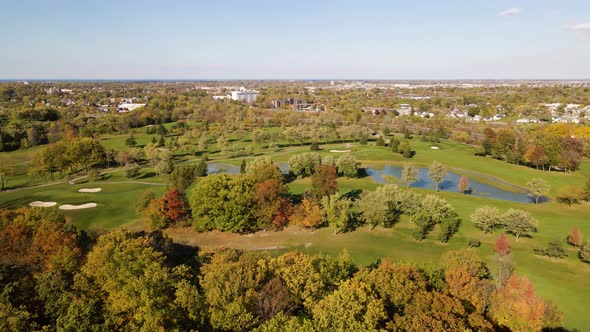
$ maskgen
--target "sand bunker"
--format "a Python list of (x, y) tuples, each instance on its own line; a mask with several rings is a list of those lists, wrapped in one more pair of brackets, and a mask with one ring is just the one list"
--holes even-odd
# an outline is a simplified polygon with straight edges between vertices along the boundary
[(101, 188), (81, 188), (83, 189), (79, 189), (78, 192), (83, 193), (94, 193), (99, 192), (103, 189)]
[(328, 152), (339, 153), (347, 153), (352, 151), (350, 150), (331, 150)]
[(93, 208), (97, 206), (97, 203), (88, 203), (84, 204), (78, 205), (73, 205), (67, 204), (59, 206), (59, 209), (64, 210), (73, 210), (82, 209)]
[(439, 150), (440, 148), (435, 146), (431, 146), (430, 148), (435, 150)]
[(34, 207), (52, 207), (56, 205), (58, 203), (54, 202), (48, 202), (38, 201), (34, 201), (29, 203), (29, 206)]

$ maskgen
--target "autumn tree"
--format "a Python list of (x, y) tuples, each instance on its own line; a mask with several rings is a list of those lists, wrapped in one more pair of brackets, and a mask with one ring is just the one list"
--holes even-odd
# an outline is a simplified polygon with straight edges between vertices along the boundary
[(429, 176), (432, 180), (435, 185), (436, 192), (440, 191), (440, 184), (447, 175), (447, 173), (446, 169), (443, 165), (436, 161), (433, 161), (429, 168), (429, 173), (428, 171)]
[(412, 183), (416, 182), (418, 180), (419, 176), (419, 170), (413, 165), (408, 164), (403, 166), (401, 177), (402, 181), (406, 184), (407, 187), (410, 187)]
[[(489, 312), (490, 317), (495, 320), (498, 325), (508, 328), (513, 331), (541, 331), (546, 324), (545, 317), (547, 311), (550, 307), (547, 303), (537, 296), (532, 284), (527, 278), (512, 275), (507, 281), (505, 285), (492, 296)], [(556, 314), (555, 320), (560, 320), (560, 314)], [(554, 325), (553, 321), (550, 325)]]
[(460, 178), (458, 186), (459, 192), (466, 194), (470, 189), (470, 186), (469, 181), (467, 177), (463, 175)]
[(484, 206), (475, 210), (471, 215), (471, 219), (475, 226), (480, 229), (487, 233), (491, 232), (497, 228), (502, 226), (502, 216), (497, 208), (488, 206)]
[(575, 247), (580, 247), (582, 244), (582, 235), (580, 230), (578, 227), (574, 227), (568, 235), (567, 240), (569, 244)]
[(321, 225), (323, 221), (322, 215), (321, 206), (318, 201), (312, 198), (304, 198), (301, 204), (295, 208), (290, 220), (294, 223), (313, 230)]
[(538, 204), (539, 200), (544, 197), (549, 193), (550, 188), (548, 184), (544, 181), (540, 179), (536, 178), (535, 178), (527, 182), (528, 196), (532, 197), (536, 203), (534, 204)]
[(566, 185), (559, 189), (557, 196), (558, 200), (562, 202), (566, 202), (570, 208), (573, 204), (577, 203), (584, 198), (584, 193), (582, 189), (577, 186), (571, 185)]
[(256, 216), (258, 223), (258, 227), (262, 229), (267, 228), (271, 225), (277, 229), (283, 228), (287, 223), (293, 206), (287, 196), (288, 191), (281, 179), (271, 178), (260, 183), (256, 183), (255, 188)]
[(518, 242), (519, 236), (531, 236), (531, 233), (537, 232), (538, 223), (532, 216), (529, 212), (522, 210), (514, 209), (510, 209), (502, 216), (503, 222), (506, 228), (507, 232), (514, 235)]
[(318, 165), (315, 171), (311, 177), (311, 183), (312, 187), (311, 192), (318, 200), (322, 197), (335, 194), (338, 190), (336, 168), (332, 166), (322, 165)]
[(501, 256), (505, 256), (509, 254), (510, 252), (510, 244), (508, 238), (503, 234), (501, 234), (497, 239), (495, 243), (494, 250), (497, 254)]

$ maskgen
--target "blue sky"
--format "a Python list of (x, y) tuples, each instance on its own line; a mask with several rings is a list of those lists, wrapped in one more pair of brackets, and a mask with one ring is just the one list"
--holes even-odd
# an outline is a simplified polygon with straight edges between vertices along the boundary
[(0, 78), (97, 79), (272, 79), (290, 78), (381, 79), (464, 79), (573, 78), (590, 79), (590, 1), (546, 0), (424, 0), (420, 1), (372, 0), (277, 1), (263, 0), (170, 1), (92, 0), (0, 0)]

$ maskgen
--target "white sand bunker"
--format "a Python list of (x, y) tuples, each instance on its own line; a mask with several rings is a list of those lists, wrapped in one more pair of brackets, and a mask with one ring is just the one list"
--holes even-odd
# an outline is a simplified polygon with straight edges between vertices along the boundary
[(81, 188), (83, 189), (79, 189), (78, 192), (83, 193), (94, 193), (99, 192), (103, 189), (101, 188)]
[(67, 204), (59, 206), (59, 209), (64, 210), (73, 210), (82, 209), (93, 208), (97, 206), (97, 203), (88, 203), (84, 204), (78, 205), (73, 205)]
[(431, 146), (430, 148), (435, 150), (439, 150), (440, 148), (435, 146)]
[(56, 205), (58, 203), (54, 202), (48, 202), (38, 201), (34, 201), (29, 203), (29, 206), (34, 207), (52, 207)]
[(337, 153), (347, 153), (352, 151), (350, 150), (331, 150), (328, 152)]

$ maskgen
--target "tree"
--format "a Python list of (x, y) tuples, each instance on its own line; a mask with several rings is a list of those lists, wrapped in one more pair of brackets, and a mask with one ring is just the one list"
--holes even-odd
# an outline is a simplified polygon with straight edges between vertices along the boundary
[(308, 176), (312, 175), (315, 171), (317, 166), (321, 164), (321, 156), (317, 153), (309, 152), (311, 153), (306, 153), (295, 155), (290, 158), (288, 162), (289, 168), (292, 173), (298, 176)]
[(385, 141), (383, 137), (383, 136), (380, 135), (377, 139), (376, 142), (376, 146), (385, 146)]
[(206, 157), (202, 157), (197, 163), (195, 169), (195, 176), (200, 177), (202, 177), (207, 176), (208, 168), (207, 161)]
[(413, 232), (414, 237), (419, 240), (424, 239), (429, 232), (433, 229), (435, 225), (440, 224), (440, 229), (439, 240), (442, 242), (447, 242), (458, 230), (461, 221), (457, 213), (451, 205), (445, 200), (436, 196), (431, 194), (432, 195), (426, 195), (414, 213), (411, 217), (412, 221), (419, 227)]
[(575, 247), (580, 247), (582, 244), (582, 235), (580, 230), (578, 227), (574, 227), (568, 235), (567, 238), (567, 242), (571, 245)]
[(395, 136), (390, 139), (390, 141), (391, 151), (394, 153), (399, 153), (399, 147), (400, 143), (399, 138), (398, 140)]
[(311, 182), (312, 186), (311, 193), (318, 199), (324, 196), (335, 194), (338, 190), (336, 171), (335, 167), (331, 166), (324, 165), (320, 165), (316, 167), (316, 171), (312, 174), (311, 178)]
[(432, 180), (435, 185), (436, 192), (440, 191), (440, 184), (445, 177), (447, 176), (447, 172), (445, 167), (437, 161), (433, 161), (429, 168), (429, 176)]
[(291, 220), (294, 224), (298, 224), (306, 228), (310, 228), (312, 230), (320, 226), (323, 221), (321, 207), (319, 203), (315, 199), (311, 198), (304, 198), (301, 204), (295, 208), (293, 215), (291, 216)]
[(165, 217), (169, 223), (167, 224), (176, 223), (188, 219), (190, 215), (190, 210), (188, 204), (184, 195), (181, 191), (176, 188), (172, 188), (165, 193), (162, 199), (165, 211)]
[(136, 163), (128, 163), (124, 168), (124, 172), (126, 177), (129, 178), (134, 178), (138, 176), (140, 171), (140, 168), (138, 164)]
[(584, 189), (584, 199), (590, 202), (590, 178), (587, 179)]
[(244, 174), (246, 172), (247, 164), (245, 160), (246, 159), (242, 159), (240, 166), (240, 174)]
[(169, 174), (172, 172), (173, 168), (173, 166), (170, 160), (160, 160), (155, 166), (155, 170), (156, 174), (161, 175)]
[(582, 189), (576, 186), (572, 185), (566, 185), (561, 188), (558, 192), (557, 197), (559, 201), (566, 202), (570, 207), (574, 204), (578, 202), (583, 199), (584, 193)]
[(278, 179), (269, 179), (265, 181), (255, 184), (256, 214), (259, 226), (262, 229), (267, 228), (272, 225), (277, 229), (280, 229), (286, 225), (291, 212), (292, 207), (291, 203), (286, 196), (288, 193), (287, 187)]
[(380, 323), (387, 317), (385, 311), (384, 304), (376, 295), (374, 291), (363, 282), (355, 279), (351, 279), (340, 284), (337, 290), (327, 296), (317, 303), (312, 310), (316, 328), (320, 331), (371, 331), (376, 330)]
[(509, 254), (510, 252), (510, 244), (508, 238), (503, 234), (501, 234), (498, 238), (495, 243), (494, 250), (497, 254), (501, 256), (505, 256)]
[(387, 185), (379, 187), (374, 191), (366, 193), (357, 204), (361, 214), (361, 220), (365, 223), (371, 226), (371, 230), (375, 228), (378, 225), (385, 227), (389, 226), (396, 222), (401, 214), (401, 207), (398, 203), (399, 188), (395, 185), (391, 184), (387, 184)]
[(251, 178), (244, 176), (232, 176), (225, 174), (212, 174), (202, 179), (195, 184), (189, 194), (189, 201), (192, 212), (195, 228), (203, 230), (211, 230), (215, 229), (239, 233), (251, 232), (258, 229), (255, 216), (255, 192), (254, 183)]
[(586, 242), (585, 244), (581, 246), (579, 254), (579, 258), (580, 258), (582, 262), (589, 263), (590, 263), (590, 242)]
[(399, 144), (398, 149), (399, 153), (405, 158), (411, 158), (412, 154), (412, 150), (410, 144), (408, 140), (404, 140)]
[(172, 186), (182, 191), (186, 190), (186, 189), (192, 185), (196, 177), (196, 165), (188, 165), (184, 166), (175, 167), (170, 174), (169, 181)]
[(141, 197), (137, 200), (136, 205), (136, 212), (139, 213), (143, 212), (147, 207), (150, 203), (151, 201), (155, 199), (155, 195), (153, 191), (151, 190), (147, 190), (143, 192)]
[(507, 281), (505, 286), (498, 290), (492, 297), (489, 312), (490, 317), (496, 321), (498, 325), (508, 328), (513, 331), (541, 331), (544, 326), (544, 319), (548, 306), (542, 299), (537, 296), (532, 284), (528, 279), (512, 275)]
[(470, 190), (470, 186), (469, 181), (467, 177), (463, 175), (463, 176), (460, 177), (460, 180), (458, 186), (459, 192), (466, 193)]
[(539, 200), (547, 195), (550, 189), (549, 185), (544, 181), (540, 179), (536, 178), (535, 178), (528, 182), (527, 181), (528, 196), (534, 198), (535, 204), (538, 204)]
[(0, 191), (2, 191), (6, 188), (5, 187), (7, 181), (7, 178), (13, 173), (12, 168), (4, 163), (0, 163)]
[(257, 157), (246, 166), (245, 174), (253, 179), (255, 183), (260, 183), (270, 179), (274, 179), (279, 180), (282, 184), (282, 175), (280, 169), (272, 161), (269, 157)]
[(352, 207), (352, 202), (350, 199), (341, 197), (337, 193), (329, 196), (324, 196), (321, 201), (323, 217), (336, 235), (339, 232), (347, 230), (350, 227), (353, 220)]
[(339, 157), (336, 162), (336, 166), (339, 174), (340, 174), (348, 178), (355, 178), (358, 174), (358, 162), (352, 154), (348, 153)]
[(126, 139), (125, 144), (126, 146), (133, 147), (137, 145), (136, 139), (135, 138), (132, 132), (131, 135)]
[(472, 221), (476, 227), (484, 231), (484, 233), (488, 233), (501, 226), (503, 220), (501, 215), (498, 209), (494, 207), (484, 206), (484, 207), (476, 209), (471, 216)]
[(418, 180), (419, 172), (419, 170), (413, 165), (408, 164), (403, 167), (401, 177), (402, 181), (406, 184), (407, 187), (410, 187), (412, 183), (413, 183)]
[(529, 212), (522, 210), (514, 209), (510, 209), (502, 216), (503, 222), (506, 228), (506, 232), (513, 234), (516, 238), (518, 242), (519, 236), (531, 236), (530, 234), (537, 231), (538, 222), (533, 218)]
[(319, 143), (313, 142), (312, 142), (310, 146), (310, 150), (313, 151), (319, 151), (320, 149), (319, 145), (317, 144)]

